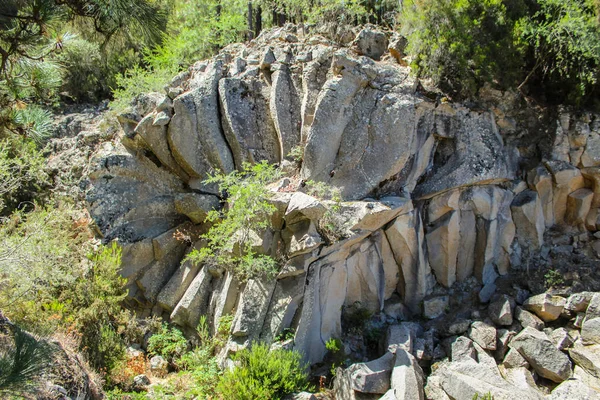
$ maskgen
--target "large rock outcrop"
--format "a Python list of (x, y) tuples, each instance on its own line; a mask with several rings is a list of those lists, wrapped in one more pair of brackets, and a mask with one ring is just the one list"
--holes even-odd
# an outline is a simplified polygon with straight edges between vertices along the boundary
[[(123, 247), (123, 275), (128, 278), (131, 304), (142, 310), (142, 315), (157, 315), (188, 328), (195, 328), (201, 315), (207, 315), (213, 331), (223, 315), (233, 314), (232, 338), (223, 351), (228, 353), (259, 338), (270, 342), (287, 328), (295, 331), (294, 345), (312, 363), (323, 360), (326, 340), (341, 335), (343, 310), (357, 303), (371, 312), (381, 312), (388, 304), (418, 315), (425, 304), (443, 304), (430, 318), (442, 316), (448, 296), (432, 294), (434, 286), (448, 287), (474, 279), (484, 287), (480, 299), (493, 292), (495, 279), (520, 263), (520, 257), (542, 246), (544, 230), (556, 224), (595, 231), (600, 200), (600, 150), (597, 120), (569, 123), (574, 117), (561, 118), (551, 152), (531, 170), (519, 171), (519, 150), (505, 142), (497, 110), (476, 110), (443, 101), (434, 101), (422, 93), (419, 81), (393, 56), (373, 49), (360, 51), (360, 45), (371, 33), (363, 32), (353, 48), (341, 47), (318, 35), (302, 37), (293, 25), (264, 32), (253, 42), (228, 46), (210, 60), (194, 64), (165, 87), (166, 94), (151, 94), (138, 98), (131, 109), (119, 117), (124, 133), (120, 144), (106, 144), (93, 158), (87, 193), (90, 213), (105, 241), (117, 239)], [(274, 213), (269, 230), (256, 236), (262, 251), (283, 253), (286, 259), (276, 282), (250, 281), (240, 285), (232, 275), (181, 260), (192, 246), (201, 247), (204, 242), (185, 239), (206, 231), (202, 216), (221, 205), (219, 189), (203, 182), (214, 171), (227, 173), (263, 159), (280, 165), (290, 176), (272, 186)], [(323, 182), (340, 190), (343, 201), (336, 219), (343, 240), (333, 243), (323, 236), (321, 221), (330, 205), (303, 192), (306, 181)], [(477, 367), (467, 364), (439, 376), (442, 382)], [(455, 388), (459, 394), (475, 384), (466, 381)], [(295, 156), (302, 154), (300, 166), (294, 170)]]

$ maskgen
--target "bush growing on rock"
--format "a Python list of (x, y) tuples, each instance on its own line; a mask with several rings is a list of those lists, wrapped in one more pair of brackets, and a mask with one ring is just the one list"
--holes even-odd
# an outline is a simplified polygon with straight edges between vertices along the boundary
[(160, 330), (149, 338), (148, 343), (148, 353), (152, 356), (159, 355), (170, 361), (172, 361), (182, 356), (186, 351), (188, 347), (187, 341), (180, 330), (176, 328), (172, 328), (163, 323)]
[(265, 161), (253, 165), (244, 164), (242, 171), (235, 171), (227, 175), (217, 173), (205, 181), (218, 184), (220, 191), (227, 196), (226, 205), (222, 211), (213, 210), (207, 214), (206, 222), (214, 224), (206, 234), (202, 236), (207, 242), (207, 246), (198, 250), (194, 250), (186, 257), (195, 263), (203, 263), (230, 270), (242, 282), (261, 276), (273, 277), (277, 272), (277, 262), (268, 255), (258, 253), (256, 242), (258, 235), (264, 231), (269, 225), (269, 218), (277, 209), (267, 201), (270, 193), (266, 186), (277, 178), (278, 172), (275, 167)]
[(286, 395), (308, 389), (308, 375), (301, 361), (301, 356), (298, 352), (279, 349), (270, 351), (268, 344), (254, 344), (250, 350), (245, 349), (236, 354), (235, 359), (241, 364), (232, 370), (225, 372), (217, 388), (217, 392), (224, 398), (233, 400), (280, 399)]

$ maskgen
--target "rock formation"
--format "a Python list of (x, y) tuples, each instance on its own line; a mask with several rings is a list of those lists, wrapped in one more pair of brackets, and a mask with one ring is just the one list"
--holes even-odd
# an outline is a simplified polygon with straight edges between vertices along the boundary
[[(212, 59), (194, 64), (165, 87), (165, 94), (153, 93), (136, 99), (129, 111), (118, 116), (124, 132), (121, 144), (107, 144), (94, 156), (87, 195), (90, 213), (106, 241), (117, 239), (123, 248), (123, 275), (129, 280), (129, 302), (144, 315), (155, 314), (184, 327), (195, 328), (201, 315), (206, 315), (213, 330), (223, 315), (234, 314), (230, 342), (225, 346), (224, 355), (259, 339), (270, 342), (288, 327), (295, 331), (294, 346), (311, 364), (323, 360), (326, 340), (342, 335), (342, 311), (358, 302), (369, 311), (421, 315), (431, 318), (443, 315), (449, 300), (443, 289), (474, 279), (481, 288), (480, 300), (490, 302), (496, 279), (521, 264), (522, 259), (542, 246), (545, 230), (557, 224), (595, 232), (600, 226), (600, 118), (588, 115), (581, 118), (563, 113), (557, 123), (551, 151), (525, 171), (518, 146), (505, 139), (515, 126), (496, 110), (480, 110), (427, 97), (418, 80), (385, 49), (384, 34), (365, 28), (354, 43), (342, 46), (320, 35), (302, 36), (292, 26), (265, 31), (253, 42), (228, 46)], [(203, 242), (189, 243), (174, 233), (205, 232), (204, 215), (219, 204), (221, 193), (203, 180), (213, 171), (229, 172), (262, 159), (279, 165), (291, 175), (271, 188), (276, 211), (270, 228), (256, 237), (262, 252), (283, 251), (286, 260), (276, 281), (251, 280), (241, 286), (232, 275), (182, 261), (186, 253)], [(434, 380), (449, 393), (463, 393), (481, 380), (503, 392), (513, 394), (496, 372), (477, 369), (481, 357), (444, 370)], [(303, 183), (312, 179), (340, 189), (343, 199), (338, 217), (344, 239), (331, 244), (318, 228), (328, 203), (304, 193)], [(382, 364), (393, 366), (391, 385), (378, 382), (363, 384), (398, 391), (396, 382), (424, 379), (408, 367), (415, 363), (410, 353), (398, 351)], [(497, 306), (497, 319), (505, 322), (513, 308), (508, 301)], [(526, 348), (528, 341), (550, 340), (522, 334), (518, 351), (528, 360)], [(524, 304), (519, 315), (545, 308), (545, 302)], [(295, 170), (291, 151), (300, 148), (303, 155), (300, 169)], [(521, 395), (537, 399), (525, 388)], [(563, 369), (550, 376), (565, 377)], [(474, 339), (477, 353), (482, 344)]]

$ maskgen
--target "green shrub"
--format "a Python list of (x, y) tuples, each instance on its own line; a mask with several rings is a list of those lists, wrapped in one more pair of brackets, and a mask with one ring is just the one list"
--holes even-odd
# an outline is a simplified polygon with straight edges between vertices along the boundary
[(401, 21), (402, 32), (408, 39), (407, 52), (413, 57), (412, 66), (418, 75), (431, 78), (445, 90), (466, 97), (474, 95), (484, 82), (499, 81), (500, 84), (514, 84), (518, 78), (522, 61), (521, 49), (514, 43), (513, 30), (515, 21), (523, 15), (525, 8), (521, 0), (407, 0), (404, 5)]
[(246, 349), (237, 353), (234, 359), (241, 364), (236, 368), (225, 372), (217, 387), (217, 391), (223, 398), (235, 400), (280, 399), (286, 395), (292, 393), (307, 390), (309, 386), (307, 373), (301, 361), (301, 355), (297, 352), (280, 349), (269, 351), (268, 344), (254, 344), (250, 350)]
[(561, 273), (554, 269), (550, 269), (544, 276), (545, 284), (547, 288), (559, 286), (564, 284), (565, 282), (563, 277)]
[(266, 229), (269, 225), (269, 218), (276, 210), (275, 206), (268, 202), (270, 192), (266, 185), (278, 178), (278, 172), (275, 167), (265, 161), (252, 165), (245, 163), (242, 171), (235, 171), (227, 175), (218, 173), (207, 179), (206, 183), (217, 183), (221, 191), (227, 194), (227, 206), (221, 211), (213, 210), (208, 213), (206, 221), (213, 224), (207, 233), (202, 236), (207, 242), (207, 246), (198, 250), (194, 250), (186, 257), (195, 263), (208, 263), (224, 268), (234, 273), (241, 282), (261, 276), (274, 277), (277, 272), (277, 262), (268, 255), (259, 254), (253, 247), (253, 237)]
[(579, 103), (597, 85), (600, 63), (600, 16), (598, 12), (599, 2), (592, 0), (536, 0), (538, 8), (535, 13), (519, 21), (515, 30), (523, 44), (528, 46), (531, 59), (528, 63), (529, 72), (521, 86), (531, 80), (544, 83), (551, 92), (561, 94), (559, 101), (568, 100), (573, 103)]
[(178, 329), (169, 327), (167, 324), (163, 324), (160, 330), (149, 338), (148, 343), (148, 352), (150, 356), (159, 355), (171, 362), (180, 357), (185, 353), (188, 348), (188, 343), (182, 332)]
[(12, 136), (0, 142), (0, 214), (8, 215), (17, 208), (19, 204), (25, 201), (40, 200), (43, 194), (42, 190), (48, 183), (48, 177), (44, 170), (45, 160), (33, 142), (20, 137)]

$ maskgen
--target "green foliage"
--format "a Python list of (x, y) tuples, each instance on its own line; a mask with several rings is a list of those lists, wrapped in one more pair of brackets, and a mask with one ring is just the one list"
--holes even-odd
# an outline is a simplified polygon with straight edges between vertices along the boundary
[(295, 145), (297, 146), (292, 147), (287, 157), (292, 159), (293, 160), (300, 166), (303, 160), (304, 154), (304, 147), (300, 145)]
[(210, 264), (227, 269), (236, 275), (241, 282), (261, 276), (273, 277), (277, 272), (277, 262), (268, 255), (258, 254), (254, 246), (255, 237), (269, 226), (269, 218), (277, 209), (268, 201), (270, 193), (266, 185), (277, 178), (278, 172), (275, 167), (264, 161), (253, 165), (245, 163), (242, 171), (235, 171), (227, 175), (217, 173), (204, 182), (218, 184), (221, 191), (227, 194), (227, 206), (221, 211), (213, 210), (207, 214), (206, 222), (213, 224), (209, 231), (202, 237), (208, 242), (206, 246), (198, 250), (194, 250), (186, 257), (193, 262)]
[(490, 391), (485, 394), (481, 394), (477, 393), (473, 396), (472, 400), (493, 400), (493, 396)]
[(60, 329), (70, 331), (78, 336), (80, 348), (94, 368), (110, 370), (125, 353), (121, 333), (132, 319), (130, 313), (121, 309), (121, 303), (125, 297), (124, 280), (119, 274), (121, 252), (117, 245), (103, 246), (96, 251), (92, 247), (85, 219), (76, 218), (76, 212), (69, 208), (38, 208), (27, 214), (17, 212), (0, 224), (0, 264), (1, 278), (0, 306), (12, 320), (31, 331), (43, 335), (48, 335)]
[(332, 337), (326, 341), (326, 350), (327, 350), (332, 353), (337, 353), (341, 351), (343, 347), (343, 344), (340, 339)]
[(496, 79), (513, 84), (519, 71), (521, 59), (521, 50), (515, 43), (513, 36), (513, 26), (524, 10), (523, 3), (519, 0), (408, 0), (405, 4), (401, 19), (402, 32), (408, 39), (407, 52), (413, 56), (412, 66), (418, 75), (430, 77), (444, 89), (466, 97), (473, 95), (483, 83)]
[(290, 328), (284, 328), (280, 333), (275, 336), (274, 341), (279, 342), (284, 342), (291, 339), (294, 339), (295, 335), (295, 333), (294, 329)]
[(43, 187), (47, 186), (48, 178), (44, 170), (45, 159), (37, 149), (34, 143), (18, 136), (12, 136), (0, 142), (0, 215), (11, 213), (18, 205), (24, 201), (30, 201), (40, 196)]
[(306, 187), (307, 193), (322, 200), (327, 200), (324, 204), (327, 209), (324, 215), (318, 222), (317, 228), (322, 235), (331, 243), (341, 240), (347, 237), (347, 231), (344, 220), (341, 214), (342, 204), (342, 199), (340, 189), (330, 186), (323, 182), (316, 182), (311, 180), (306, 182)]
[(558, 92), (562, 92), (573, 102), (579, 102), (597, 83), (600, 64), (600, 23), (597, 4), (594, 0), (537, 0), (539, 10), (533, 14), (519, 21), (516, 28), (521, 40), (528, 45), (533, 56), (531, 63), (531, 70), (522, 85), (537, 74), (539, 80), (549, 82)]
[(171, 362), (172, 361), (182, 356), (188, 348), (188, 344), (183, 334), (179, 329), (163, 324), (160, 330), (149, 338), (148, 343), (148, 352), (150, 356), (159, 355)]
[(217, 391), (223, 398), (235, 400), (274, 399), (280, 399), (286, 395), (308, 389), (308, 377), (305, 368), (301, 362), (301, 356), (298, 352), (279, 349), (270, 352), (268, 344), (254, 344), (250, 350), (246, 349), (237, 353), (234, 359), (240, 363), (239, 367), (225, 372), (217, 387)]
[(51, 363), (54, 350), (52, 346), (46, 341), (40, 340), (16, 326), (5, 322), (0, 321), (0, 395), (13, 396), (17, 395), (22, 396), (29, 394), (33, 394), (36, 390), (42, 373), (48, 368)]
[(544, 276), (545, 284), (547, 288), (563, 285), (565, 282), (563, 277), (561, 273), (554, 269), (550, 269)]
[(343, 316), (345, 324), (351, 329), (361, 331), (372, 317), (372, 313), (358, 301), (349, 306), (343, 308)]

